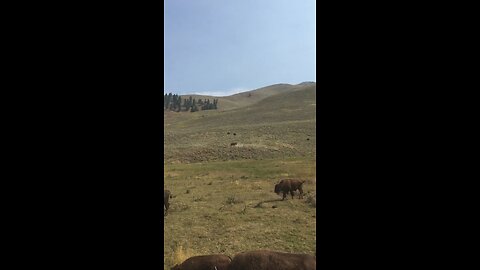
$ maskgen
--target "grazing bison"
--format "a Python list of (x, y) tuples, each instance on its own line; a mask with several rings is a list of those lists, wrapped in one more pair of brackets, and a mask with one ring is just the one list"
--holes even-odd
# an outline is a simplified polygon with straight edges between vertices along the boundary
[(170, 191), (168, 190), (164, 190), (164, 204), (165, 210), (164, 215), (167, 215), (168, 214), (169, 204), (169, 198), (173, 197), (172, 196)]
[(316, 259), (314, 256), (306, 254), (299, 254), (278, 252), (263, 250), (259, 250), (257, 251), (253, 251), (240, 253), (235, 256), (230, 264), (228, 270), (244, 270), (246, 269), (251, 270), (316, 270)]
[(188, 259), (182, 263), (174, 266), (171, 270), (227, 270), (229, 265), (232, 260), (231, 258), (225, 255), (218, 254), (216, 255), (212, 255), (198, 256), (192, 257)]
[(289, 193), (290, 193), (292, 197), (293, 200), (294, 196), (294, 191), (297, 190), (300, 192), (299, 199), (303, 198), (303, 191), (302, 186), (304, 182), (305, 184), (305, 180), (291, 179), (284, 179), (279, 182), (279, 183), (275, 185), (275, 189), (274, 192), (278, 194), (281, 192), (283, 193), (283, 201), (286, 197), (288, 192)]

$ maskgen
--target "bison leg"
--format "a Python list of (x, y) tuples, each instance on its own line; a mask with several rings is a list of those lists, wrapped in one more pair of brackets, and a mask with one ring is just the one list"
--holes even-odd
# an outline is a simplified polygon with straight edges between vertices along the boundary
[(303, 191), (302, 187), (299, 187), (299, 193), (300, 191), (299, 199), (303, 199)]
[(165, 203), (165, 209), (164, 214), (165, 212), (165, 216), (168, 215), (169, 203)]
[(288, 193), (284, 192), (283, 191), (283, 196), (282, 201), (285, 200), (287, 195), (286, 194)]
[(290, 193), (292, 197), (293, 200), (294, 198), (294, 191), (290, 191)]

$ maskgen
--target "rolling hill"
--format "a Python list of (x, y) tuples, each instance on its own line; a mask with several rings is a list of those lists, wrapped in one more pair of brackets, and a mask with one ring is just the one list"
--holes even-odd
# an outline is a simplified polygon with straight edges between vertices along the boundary
[[(298, 85), (278, 84), (225, 97), (197, 96), (191, 96), (197, 98), (219, 98), (219, 110), (200, 111), (195, 113), (185, 112), (178, 113), (168, 111), (164, 111), (164, 147), (165, 145), (164, 156), (165, 163), (185, 163), (220, 160), (259, 159), (285, 157), (315, 157), (316, 93), (316, 83), (307, 82)], [(236, 143), (235, 147), (230, 145)]]
[[(297, 85), (278, 84), (226, 97), (219, 97), (219, 109), (194, 112), (164, 112), (164, 188), (172, 192), (168, 214), (164, 219), (164, 270), (168, 269), (192, 256), (212, 254), (224, 254), (230, 256), (249, 250), (266, 249), (286, 252), (316, 254), (316, 94), (316, 83), (307, 82)], [(273, 192), (275, 183), (284, 178), (297, 178), (306, 180), (304, 186), (305, 196), (302, 200), (299, 196), (282, 201), (280, 196)], [(214, 98), (206, 96), (191, 96), (197, 98)]]
[(268, 97), (283, 93), (292, 92), (303, 89), (307, 86), (312, 86), (317, 84), (310, 82), (304, 82), (297, 85), (285, 84), (277, 84), (269, 86), (224, 97), (220, 97), (203, 95), (190, 94), (181, 96), (182, 98), (186, 98), (190, 97), (198, 99), (219, 99), (219, 110), (230, 110), (251, 105), (264, 99)]

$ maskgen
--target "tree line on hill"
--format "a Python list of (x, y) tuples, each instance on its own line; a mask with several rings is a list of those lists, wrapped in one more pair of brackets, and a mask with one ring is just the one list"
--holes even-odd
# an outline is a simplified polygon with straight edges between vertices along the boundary
[(209, 98), (204, 100), (200, 99), (196, 100), (197, 99), (191, 97), (182, 99), (182, 97), (177, 94), (168, 93), (164, 95), (164, 110), (168, 110), (177, 112), (184, 111), (188, 111), (193, 112), (201, 110), (213, 110), (217, 109), (218, 99), (214, 99), (211, 103)]

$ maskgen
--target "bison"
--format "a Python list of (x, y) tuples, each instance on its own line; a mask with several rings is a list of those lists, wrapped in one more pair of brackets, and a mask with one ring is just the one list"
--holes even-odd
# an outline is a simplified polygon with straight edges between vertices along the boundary
[(257, 251), (253, 251), (240, 253), (235, 256), (230, 264), (228, 270), (246, 270), (244, 269), (253, 270), (316, 270), (316, 257), (308, 254), (301, 254), (287, 253), (264, 250), (259, 250)]
[(303, 198), (303, 191), (302, 186), (304, 182), (305, 184), (305, 180), (291, 179), (283, 179), (277, 184), (275, 186), (274, 192), (278, 194), (283, 191), (283, 201), (286, 197), (288, 192), (289, 193), (290, 193), (292, 197), (292, 200), (294, 197), (294, 191), (297, 190), (300, 192), (299, 199)]
[(229, 256), (218, 254), (213, 255), (208, 255), (191, 257), (182, 263), (171, 268), (171, 270), (228, 270), (229, 263), (233, 260)]
[(168, 190), (164, 190), (164, 204), (165, 210), (164, 215), (167, 215), (168, 214), (169, 204), (170, 206), (169, 202), (169, 198), (172, 198), (171, 192)]

